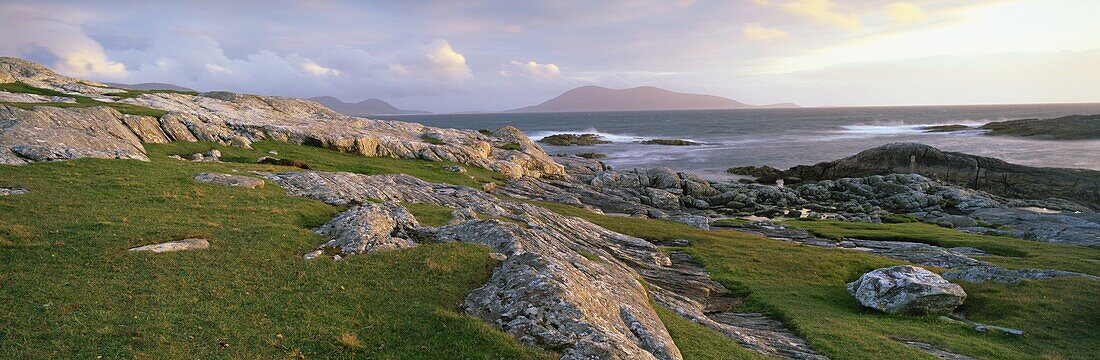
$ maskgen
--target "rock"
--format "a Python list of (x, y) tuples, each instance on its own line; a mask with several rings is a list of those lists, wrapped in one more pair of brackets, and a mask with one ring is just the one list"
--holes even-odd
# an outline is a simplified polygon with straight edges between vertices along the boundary
[(202, 183), (208, 183), (216, 185), (251, 188), (249, 189), (262, 188), (265, 182), (261, 179), (245, 176), (228, 174), (210, 173), (201, 173), (194, 176), (195, 181)]
[(602, 153), (585, 152), (583, 153), (578, 153), (574, 155), (576, 156), (587, 159), (602, 159), (607, 157), (607, 155)]
[(131, 248), (127, 251), (147, 251), (155, 253), (195, 250), (201, 250), (208, 249), (210, 245), (206, 239), (196, 238), (189, 238), (180, 240)]
[(29, 194), (30, 190), (24, 188), (20, 188), (0, 187), (0, 196), (18, 195), (22, 195)]
[(275, 150), (270, 150), (269, 149), (268, 154), (272, 155), (276, 155), (276, 157), (279, 153)]
[(671, 217), (672, 220), (686, 224), (695, 228), (706, 230), (710, 230), (710, 220), (708, 217), (699, 215), (677, 215)]
[(776, 168), (769, 166), (763, 166), (759, 167), (755, 166), (744, 166), (740, 167), (732, 167), (727, 169), (728, 173), (739, 175), (743, 175), (755, 177), (757, 182), (767, 184), (774, 184), (775, 182), (783, 177), (782, 171)]
[(927, 314), (948, 313), (963, 303), (967, 296), (961, 287), (948, 282), (938, 275), (922, 268), (908, 265), (901, 265), (892, 267), (877, 269), (864, 274), (857, 280), (848, 284), (847, 289), (864, 306), (892, 314)]
[[(464, 301), (466, 312), (504, 331), (524, 343), (558, 351), (567, 359), (611, 358), (626, 359), (681, 359), (680, 354), (651, 305), (647, 291), (638, 280), (638, 274), (626, 263), (652, 263), (657, 271), (671, 271), (661, 267), (670, 263), (667, 255), (645, 240), (614, 233), (579, 218), (562, 216), (540, 207), (506, 201), (478, 190), (450, 185), (428, 183), (407, 175), (363, 175), (347, 173), (290, 172), (263, 175), (293, 195), (310, 197), (334, 205), (370, 206), (372, 199), (396, 202), (425, 203), (460, 209), (495, 219), (481, 219), (471, 216), (437, 228), (419, 228), (414, 231), (422, 241), (475, 243), (485, 245), (506, 257), (485, 284), (471, 292)], [(366, 227), (378, 238), (394, 237), (388, 226), (378, 226), (384, 231), (374, 232), (374, 225)], [(388, 208), (371, 214), (399, 218), (400, 210)], [(580, 254), (579, 249), (599, 257), (598, 262)], [(412, 236), (406, 227), (394, 226), (403, 229), (405, 239)], [(380, 221), (355, 223), (389, 223)]]
[(302, 169), (310, 169), (308, 164), (300, 160), (282, 159), (271, 157), (265, 156), (257, 159), (257, 164), (264, 164), (284, 166), (289, 166), (296, 167)]
[(930, 146), (916, 143), (894, 143), (866, 150), (848, 158), (811, 165), (797, 166), (782, 172), (784, 177), (797, 177), (809, 181), (813, 181), (912, 172), (947, 183), (1011, 198), (1036, 199), (1056, 198), (1069, 199), (1095, 209), (1100, 207), (1100, 171), (1089, 170), (1033, 167), (1011, 164), (998, 159), (953, 152), (941, 151)]
[(507, 255), (495, 252), (493, 252), (489, 254), (490, 258), (491, 258), (498, 261), (504, 261), (508, 259)]
[(460, 166), (455, 165), (453, 166), (446, 166), (443, 168), (445, 171), (457, 173), (467, 173), (466, 169)]
[(414, 240), (417, 236), (416, 229), (420, 226), (415, 217), (404, 208), (393, 202), (388, 202), (380, 204), (367, 203), (351, 208), (313, 231), (319, 234), (331, 238), (317, 249), (338, 248), (343, 254), (361, 254), (385, 250), (391, 250), (407, 248), (417, 246)]
[(975, 358), (968, 356), (956, 353), (940, 348), (928, 343), (916, 341), (898, 340), (902, 343), (906, 345), (923, 351), (939, 359), (946, 360), (975, 360)]
[(655, 145), (678, 146), (691, 146), (700, 145), (699, 143), (691, 141), (678, 139), (649, 139), (641, 142), (641, 144), (646, 145)]
[(980, 128), (987, 131), (986, 135), (997, 136), (1013, 136), (1032, 137), (1057, 140), (1075, 140), (1100, 139), (1100, 115), (1073, 115), (1052, 119), (1027, 119), (993, 122), (984, 124)]
[(148, 160), (141, 140), (123, 121), (124, 115), (112, 109), (104, 107), (78, 108), (37, 107), (33, 110), (25, 110), (10, 106), (0, 105), (0, 119), (5, 123), (0, 128), (0, 164), (22, 164), (30, 162), (65, 160), (88, 157), (99, 158), (115, 158)]
[(539, 142), (556, 146), (571, 146), (575, 145), (580, 146), (588, 146), (600, 144), (608, 144), (612, 142), (604, 140), (598, 135), (594, 134), (556, 134), (544, 137), (538, 140)]

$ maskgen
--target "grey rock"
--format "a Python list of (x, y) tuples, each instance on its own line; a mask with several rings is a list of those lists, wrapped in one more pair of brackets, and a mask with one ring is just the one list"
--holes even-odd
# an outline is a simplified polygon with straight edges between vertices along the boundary
[(210, 173), (201, 173), (194, 176), (195, 181), (202, 183), (207, 183), (217, 185), (236, 187), (243, 187), (252, 189), (264, 187), (264, 182), (262, 179), (246, 176), (228, 174)]
[(877, 269), (864, 274), (858, 279), (847, 285), (848, 291), (864, 306), (892, 314), (926, 314), (949, 313), (964, 302), (966, 295), (962, 288), (945, 280), (938, 275), (922, 268), (908, 265), (901, 265), (892, 267)]
[(940, 348), (928, 343), (916, 341), (902, 340), (898, 340), (902, 343), (908, 346), (921, 350), (939, 359), (948, 360), (975, 360), (975, 358), (969, 356), (956, 353)]
[(338, 248), (343, 254), (361, 254), (385, 250), (393, 250), (413, 247), (417, 245), (414, 240), (417, 236), (416, 229), (420, 227), (414, 216), (395, 202), (387, 202), (382, 204), (368, 203), (356, 206), (342, 213), (325, 224), (313, 230), (318, 234), (329, 237), (331, 240), (321, 245), (318, 250), (326, 248)]
[(208, 249), (210, 245), (207, 239), (193, 238), (179, 240), (136, 247), (127, 250), (139, 252), (146, 251), (156, 253)]
[(672, 220), (683, 223), (699, 229), (710, 230), (710, 220), (708, 217), (699, 215), (678, 215), (676, 216), (671, 216)]
[(0, 187), (0, 196), (18, 195), (22, 195), (29, 194), (30, 190), (25, 188), (9, 187)]

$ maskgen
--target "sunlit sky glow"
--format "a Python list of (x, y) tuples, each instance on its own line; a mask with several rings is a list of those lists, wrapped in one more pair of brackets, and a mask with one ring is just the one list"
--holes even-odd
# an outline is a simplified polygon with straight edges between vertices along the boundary
[(376, 96), (403, 108), (437, 111), (499, 110), (535, 104), (576, 86), (599, 85), (616, 88), (651, 85), (678, 91), (715, 94), (750, 103), (794, 102), (805, 106), (1100, 102), (1100, 0), (876, 1), (807, 0), (679, 1), (633, 0), (524, 2), (520, 1), (403, 1), (399, 2), (269, 1), (76, 2), (0, 0), (0, 54), (38, 61), (68, 75), (115, 82), (164, 82), (205, 90), (222, 90), (302, 97), (329, 95), (353, 102)]

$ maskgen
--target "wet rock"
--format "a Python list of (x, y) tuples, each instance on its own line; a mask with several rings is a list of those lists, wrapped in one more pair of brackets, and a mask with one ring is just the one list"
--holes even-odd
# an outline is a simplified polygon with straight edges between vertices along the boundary
[(848, 291), (864, 306), (892, 314), (925, 314), (948, 313), (963, 303), (967, 295), (960, 286), (948, 282), (938, 275), (922, 268), (908, 265), (877, 269), (864, 274), (857, 280), (847, 285)]
[(206, 239), (194, 238), (188, 238), (190, 239), (185, 239), (131, 248), (127, 251), (146, 251), (156, 253), (195, 250), (201, 250), (208, 249), (210, 245)]
[(202, 183), (207, 183), (217, 185), (236, 187), (243, 187), (252, 189), (264, 187), (264, 181), (261, 179), (245, 176), (228, 174), (210, 173), (201, 173), (194, 176), (195, 181)]

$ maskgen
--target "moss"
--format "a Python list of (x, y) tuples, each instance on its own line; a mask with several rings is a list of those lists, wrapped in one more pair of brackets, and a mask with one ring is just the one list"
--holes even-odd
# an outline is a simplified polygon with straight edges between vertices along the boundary
[(434, 145), (442, 145), (446, 143), (443, 140), (433, 137), (427, 134), (425, 134), (421, 136), (421, 140)]
[(522, 148), (520, 144), (516, 142), (510, 142), (512, 143), (508, 143), (498, 146), (498, 148), (506, 150), (520, 151)]

